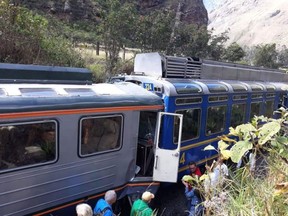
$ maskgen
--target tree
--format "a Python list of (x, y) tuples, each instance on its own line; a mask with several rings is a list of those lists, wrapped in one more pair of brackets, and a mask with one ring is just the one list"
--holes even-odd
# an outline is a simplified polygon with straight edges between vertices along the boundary
[(136, 25), (135, 40), (133, 45), (141, 50), (141, 52), (151, 52), (160, 51), (164, 52), (169, 45), (170, 37), (172, 29), (171, 30), (172, 15), (170, 11), (157, 10), (153, 12), (146, 15), (141, 15), (137, 17)]
[(117, 64), (119, 57), (119, 53), (122, 47), (123, 48), (133, 40), (136, 12), (135, 4), (127, 3), (122, 4), (120, 0), (98, 0), (98, 2), (101, 7), (101, 22), (99, 26), (99, 31), (101, 35), (101, 39), (103, 43), (105, 49), (106, 57), (106, 71), (108, 76), (112, 76), (111, 75), (116, 72), (114, 70)]
[(195, 25), (178, 25), (180, 26), (175, 29), (173, 40), (169, 48), (168, 54), (173, 55), (195, 56), (196, 57), (206, 57), (208, 48), (208, 42), (210, 38), (210, 36), (208, 32), (207, 33), (207, 28), (204, 26), (199, 27)]
[(277, 59), (276, 43), (272, 44), (258, 45), (255, 47), (255, 54), (253, 62), (255, 66), (261, 66), (269, 68), (278, 68)]
[(214, 60), (218, 60), (222, 59), (223, 56), (225, 52), (225, 45), (224, 47), (225, 42), (230, 38), (227, 35), (228, 32), (224, 32), (219, 35), (212, 35), (212, 32), (210, 32), (209, 35), (210, 42), (209, 43), (208, 49), (208, 53), (207, 57)]
[(288, 48), (285, 46), (283, 46), (279, 52), (278, 55), (278, 59), (279, 65), (286, 67), (288, 66)]
[(243, 49), (240, 45), (235, 42), (234, 42), (228, 46), (224, 52), (224, 54), (223, 59), (227, 60), (231, 62), (236, 62), (242, 60), (242, 59), (245, 55), (245, 53)]

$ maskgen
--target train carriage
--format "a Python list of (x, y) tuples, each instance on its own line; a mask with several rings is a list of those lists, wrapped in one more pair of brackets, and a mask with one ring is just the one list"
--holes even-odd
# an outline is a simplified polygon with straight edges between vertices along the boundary
[(154, 182), (152, 177), (136, 177), (137, 170), (136, 161), (137, 142), (140, 114), (146, 117), (145, 113), (157, 113), (163, 109), (163, 104), (161, 98), (132, 83), (104, 84), (91, 84), (91, 72), (85, 69), (24, 65), (0, 64), (0, 73), (2, 77), (0, 85), (0, 191), (0, 209), (1, 215), (74, 215), (76, 203), (87, 202), (93, 206), (106, 190), (115, 189), (119, 199), (127, 195), (147, 189), (156, 191), (160, 183)]
[[(195, 58), (185, 57), (166, 56), (158, 53), (145, 53), (136, 55), (134, 69), (134, 73), (130, 75), (122, 75), (110, 78), (110, 82), (124, 81), (135, 83), (152, 92), (162, 98), (165, 112), (179, 114), (183, 115), (183, 123), (181, 130), (181, 136), (179, 158), (179, 169), (178, 178), (184, 175), (188, 168), (188, 161), (196, 161), (199, 165), (217, 157), (217, 152), (213, 151), (202, 151), (206, 146), (210, 144), (216, 147), (219, 140), (218, 136), (229, 133), (229, 126), (236, 127), (237, 125), (249, 122), (256, 115), (263, 115), (269, 117), (273, 117), (273, 112), (280, 106), (287, 107), (288, 75), (283, 71), (249, 66), (237, 64), (220, 62)], [(166, 116), (163, 120), (165, 130), (161, 131), (159, 147), (166, 149), (177, 149), (179, 136), (179, 121)], [(142, 160), (140, 166), (144, 166)]]

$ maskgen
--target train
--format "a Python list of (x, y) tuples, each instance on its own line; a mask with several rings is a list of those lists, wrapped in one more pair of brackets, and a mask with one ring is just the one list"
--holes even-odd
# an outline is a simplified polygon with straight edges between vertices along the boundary
[(194, 58), (167, 56), (157, 53), (143, 53), (136, 56), (133, 74), (111, 77), (108, 83), (92, 84), (92, 74), (88, 69), (50, 66), (12, 64), (0, 64), (0, 215), (10, 216), (27, 215), (41, 216), (46, 215), (73, 215), (77, 204), (85, 202), (94, 207), (95, 203), (107, 190), (115, 189), (119, 200), (127, 199), (131, 202), (138, 193), (149, 190), (155, 193), (162, 182), (176, 182), (187, 170), (187, 163), (192, 160), (202, 164), (218, 156), (202, 149), (209, 144), (216, 145), (220, 135), (229, 133), (229, 127), (247, 122), (255, 115), (265, 115), (273, 118), (273, 112), (279, 105), (287, 106), (288, 77), (283, 71), (212, 61)]

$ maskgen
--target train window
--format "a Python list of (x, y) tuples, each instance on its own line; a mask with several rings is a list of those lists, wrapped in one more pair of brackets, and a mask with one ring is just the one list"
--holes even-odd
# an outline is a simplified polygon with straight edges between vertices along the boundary
[(227, 101), (228, 100), (228, 96), (210, 96), (209, 98), (209, 102), (214, 102)]
[(177, 98), (175, 102), (177, 106), (178, 105), (184, 105), (195, 104), (200, 103), (202, 102), (202, 98), (198, 97), (193, 97), (195, 98)]
[(256, 115), (257, 116), (261, 115), (260, 114), (261, 102), (256, 102), (258, 103), (251, 103), (250, 120), (251, 119)]
[(266, 101), (266, 109), (265, 116), (271, 118), (273, 116), (274, 108), (274, 101)]
[(106, 117), (101, 117), (85, 118), (81, 120), (81, 142), (80, 149), (81, 155), (88, 155), (105, 151), (115, 150), (120, 148), (121, 130), (122, 124), (122, 120), (123, 122), (122, 116), (104, 116)]
[(5, 91), (2, 89), (0, 89), (0, 96), (6, 96)]
[(228, 88), (223, 84), (215, 83), (206, 83), (206, 84), (208, 88), (211, 93), (227, 92), (228, 92)]
[(175, 87), (178, 94), (183, 94), (198, 93), (202, 92), (202, 90), (200, 86), (196, 84), (188, 83), (173, 83), (173, 84)]
[(239, 125), (244, 123), (245, 119), (246, 109), (246, 104), (233, 104), (232, 107), (231, 125), (233, 127), (235, 127)]
[(252, 91), (263, 91), (263, 87), (261, 85), (255, 84), (250, 84)]
[(275, 86), (267, 84), (265, 86), (267, 91), (272, 92), (270, 91), (275, 91), (276, 90)]
[(275, 94), (273, 93), (267, 93), (266, 96), (268, 98), (274, 98), (275, 96)]
[(234, 101), (239, 100), (246, 100), (247, 99), (247, 95), (235, 95), (233, 96), (233, 100), (236, 100)]
[[(181, 141), (184, 141), (193, 139), (199, 137), (200, 125), (201, 109), (197, 108), (198, 109), (190, 109), (178, 111), (175, 112), (178, 114), (182, 114), (183, 116), (182, 136)], [(178, 118), (174, 118), (174, 143), (177, 143), (179, 134), (179, 127)]]
[(212, 106), (214, 107), (209, 107), (208, 110), (206, 125), (206, 135), (209, 135), (223, 131), (225, 128), (225, 122), (226, 118), (227, 106)]
[(148, 142), (152, 142), (153, 145), (153, 143), (155, 134), (157, 117), (157, 112), (150, 112), (146, 111), (144, 112), (140, 112), (140, 116), (139, 131), (138, 138), (141, 143), (141, 141)]
[(231, 84), (231, 85), (235, 93), (236, 92), (243, 92), (248, 90), (246, 86), (242, 84), (234, 83)]
[(85, 88), (66, 88), (64, 89), (69, 95), (76, 96), (95, 96), (96, 94), (93, 90)]
[(263, 94), (252, 94), (251, 98), (252, 96), (252, 99), (261, 98), (259, 99), (263, 98)]
[(36, 96), (41, 97), (52, 97), (57, 96), (56, 90), (55, 92), (53, 89), (49, 88), (21, 88), (19, 89), (22, 95), (23, 96), (32, 97)]
[(18, 168), (50, 162), (55, 161), (56, 157), (56, 122), (52, 121), (48, 122), (38, 122), (15, 124), (0, 125), (0, 171), (4, 171), (12, 169)]

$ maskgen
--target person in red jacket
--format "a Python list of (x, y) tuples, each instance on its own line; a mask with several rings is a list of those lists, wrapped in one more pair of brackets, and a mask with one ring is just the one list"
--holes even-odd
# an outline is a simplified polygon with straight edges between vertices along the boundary
[(195, 161), (191, 161), (188, 163), (189, 171), (190, 175), (193, 177), (198, 176), (199, 178), (202, 174), (200, 170)]

